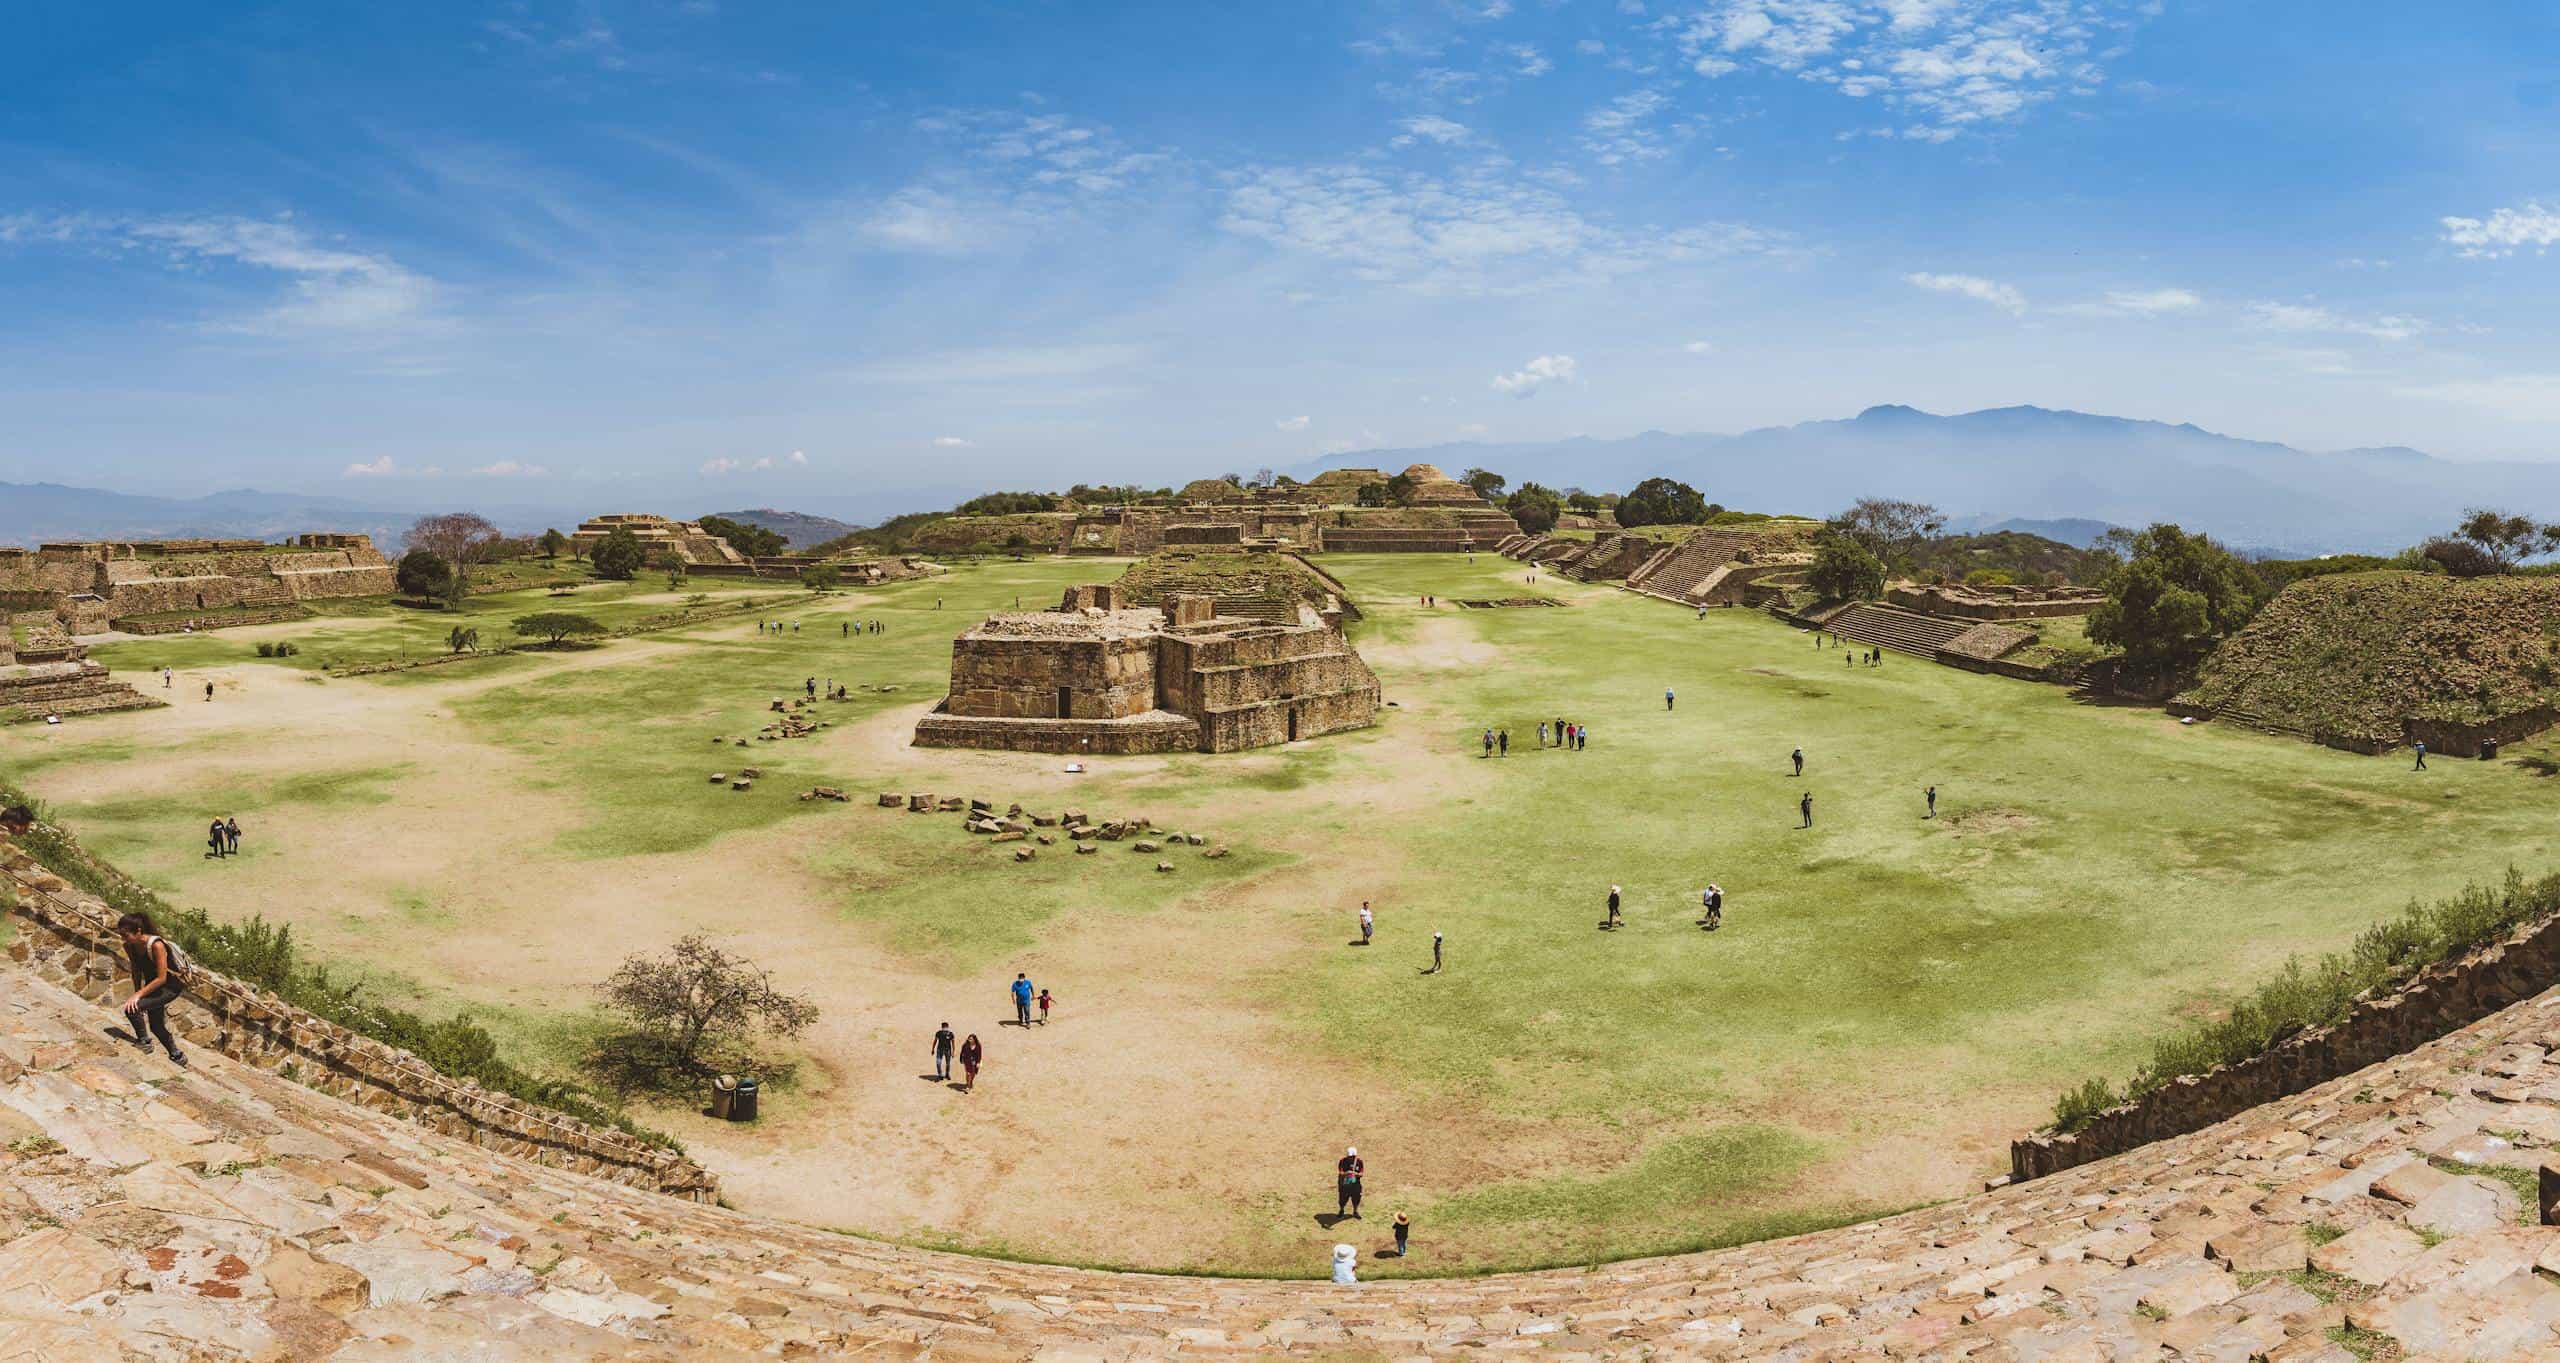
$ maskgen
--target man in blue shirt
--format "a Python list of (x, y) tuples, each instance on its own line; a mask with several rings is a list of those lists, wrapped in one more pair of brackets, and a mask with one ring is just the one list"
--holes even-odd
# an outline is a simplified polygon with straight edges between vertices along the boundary
[(1027, 975), (1018, 973), (1016, 979), (1010, 987), (1016, 1007), (1018, 1025), (1028, 1029), (1031, 1021), (1031, 1008), (1035, 990)]

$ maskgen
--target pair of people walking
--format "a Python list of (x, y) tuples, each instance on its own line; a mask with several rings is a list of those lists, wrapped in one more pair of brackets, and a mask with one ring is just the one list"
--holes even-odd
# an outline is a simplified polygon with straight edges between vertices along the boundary
[(1499, 755), (1507, 757), (1508, 741), (1508, 730), (1488, 728), (1483, 733), (1484, 756), (1489, 757)]
[(932, 1046), (936, 1080), (946, 1082), (950, 1081), (955, 1053), (964, 1075), (962, 1086), (966, 1091), (974, 1091), (976, 1077), (983, 1060), (983, 1044), (974, 1032), (955, 1045), (955, 1034), (948, 1023), (944, 1021), (934, 1035)]
[(1039, 1023), (1044, 1026), (1053, 998), (1046, 989), (1036, 989), (1025, 974), (1019, 973), (1010, 988), (1017, 1014), (1016, 1025), (1028, 1029), (1033, 1023), (1032, 1010), (1036, 1001), (1040, 1011)]
[(208, 827), (208, 857), (219, 858), (237, 855), (240, 849), (241, 829), (235, 817), (215, 819)]

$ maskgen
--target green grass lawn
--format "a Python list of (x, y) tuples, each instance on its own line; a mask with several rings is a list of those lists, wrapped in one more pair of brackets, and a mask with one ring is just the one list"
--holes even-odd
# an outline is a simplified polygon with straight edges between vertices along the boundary
[[(1367, 614), (1352, 632), (1394, 701), (1377, 728), (1259, 753), (1095, 763), (1078, 802), (1213, 830), (1234, 854), (1165, 876), (1122, 848), (1076, 858), (1062, 844), (1028, 866), (935, 820), (864, 808), (878, 789), (1008, 796), (977, 756), (866, 748), (830, 737), (724, 748), (711, 735), (752, 733), (807, 675), (868, 688), (815, 708), (838, 736), (941, 695), (954, 633), (988, 610), (1050, 605), (1066, 584), (1114, 578), (1118, 562), (1006, 560), (826, 600), (776, 596), (803, 634), (759, 635), (746, 620), (708, 622), (563, 661), (537, 655), (328, 685), (432, 710), (439, 743), (518, 761), (527, 805), (558, 811), (559, 827), (516, 855), (551, 883), (631, 880), (630, 914), (663, 912), (651, 875), (751, 846), (775, 883), (739, 882), (735, 927), (749, 932), (760, 899), (814, 895), (868, 969), (915, 984), (1000, 977), (1012, 959), (1141, 923), (1180, 941), (1251, 941), (1214, 993), (1264, 1019), (1272, 1052), (1301, 1056), (1483, 1144), (1476, 1172), (1421, 1186), (1376, 1173), (1444, 1246), (1416, 1272), (1605, 1259), (1783, 1233), (1960, 1189), (2082, 1077), (2128, 1072), (2157, 1032), (2244, 989), (2289, 955), (2326, 951), (2410, 899), (2553, 862), (2552, 785), (2522, 762), (2407, 764), (2074, 700), (2065, 690), (1967, 673), (1895, 653), (1869, 669), (1756, 611), (1707, 612), (1551, 578), (1487, 555), (1324, 555)], [(290, 772), (238, 771), (217, 734), (172, 735), (95, 720), (77, 744), (0, 732), (0, 762), (35, 792), (154, 759), (196, 774), (57, 804), (93, 845), (187, 902), (271, 906), (328, 952), (385, 960), (385, 991), (429, 1006), (473, 1002), (543, 1062), (568, 1065), (592, 1019), (591, 996), (507, 997), (399, 949), (486, 927), (493, 913), (424, 875), (374, 886), (358, 866), (218, 867), (166, 831), (166, 806), (238, 799), (291, 865), (294, 810), (392, 819), (385, 797), (431, 769), (436, 751), (360, 760), (311, 751)], [(111, 645), (112, 663), (283, 667), (439, 650), (453, 616), (381, 612), (224, 634)], [(1272, 1193), (1197, 1202), (1228, 1248), (1168, 1262), (1134, 1238), (1065, 1257), (1257, 1271), (1299, 1267), (1305, 1208)], [(569, 609), (637, 617), (663, 581), (587, 589)], [(1568, 608), (1422, 611), (1414, 603), (1540, 594)], [(471, 603), (484, 635), (550, 602), (531, 594)], [(1352, 908), (1374, 898), (1387, 932), (1375, 949), (1343, 950)], [(1560, 717), (1590, 727), (1586, 751), (1539, 750), (1537, 724)], [(1114, 1119), (1064, 1099), (1042, 1121), (1063, 1138)], [(1722, 932), (1693, 926), (1707, 881), (1728, 892)], [(750, 762), (767, 773), (751, 797), (702, 779)], [(857, 808), (790, 799), (813, 783), (848, 788)], [(954, 1244), (1021, 1243), (1017, 1232), (960, 1224)], [(1625, 887), (1626, 928), (1597, 930), (1610, 884)], [(1433, 928), (1447, 933), (1449, 969), (1419, 976)], [(302, 656), (260, 663), (258, 637), (294, 637)], [(1479, 757), (1485, 727), (1509, 729), (1509, 757)], [(840, 637), (838, 621), (883, 618), (886, 635)], [(1232, 1151), (1238, 1181), (1272, 1151)], [(873, 1060), (828, 1057), (859, 1077)]]

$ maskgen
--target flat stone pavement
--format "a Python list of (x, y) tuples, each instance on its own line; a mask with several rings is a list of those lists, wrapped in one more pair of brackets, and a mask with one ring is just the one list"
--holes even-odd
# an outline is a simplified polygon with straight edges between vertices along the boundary
[(130, 1363), (134, 1360), (540, 1360), (792, 1358), (1102, 1360), (1283, 1353), (1337, 1360), (1533, 1355), (1538, 1358), (2317, 1361), (2560, 1359), (2560, 1229), (2537, 1225), (2534, 1173), (2560, 1129), (2560, 994), (2546, 994), (2407, 1055), (2197, 1134), (2037, 1181), (1865, 1225), (1706, 1254), (1497, 1278), (1358, 1285), (1192, 1279), (1029, 1266), (900, 1248), (652, 1195), (492, 1153), (204, 1053), (187, 1073), (108, 1041), (109, 1015), (15, 968), (0, 967), (0, 1361)]

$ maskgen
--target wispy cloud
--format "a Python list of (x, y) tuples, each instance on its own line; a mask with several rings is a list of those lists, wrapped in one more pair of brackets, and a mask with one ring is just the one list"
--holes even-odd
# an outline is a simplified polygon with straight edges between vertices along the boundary
[(1243, 173), (1229, 191), (1220, 226), (1230, 232), (1340, 265), (1357, 279), (1438, 294), (1529, 292), (1569, 284), (1589, 284), (1674, 264), (1697, 264), (1747, 253), (1772, 253), (1788, 249), (1784, 234), (1732, 223), (1708, 222), (1676, 229), (1622, 229), (1588, 218), (1559, 193), (1528, 182), (1507, 162), (1491, 161), (1444, 176), (1349, 165), (1266, 168)]
[(545, 466), (512, 460), (501, 460), (469, 470), (475, 476), (501, 478), (535, 478), (547, 476), (549, 471)]
[(867, 243), (887, 250), (942, 255), (967, 255), (994, 249), (1013, 239), (1025, 221), (1015, 209), (1001, 204), (966, 204), (939, 190), (918, 186), (899, 190), (883, 198), (858, 224), (858, 233)]
[(47, 218), (19, 215), (0, 218), (0, 244), (87, 245), (155, 257), (171, 269), (200, 272), (230, 267), (282, 276), (289, 282), (286, 292), (261, 310), (207, 322), (214, 330), (273, 335), (377, 330), (415, 321), (426, 314), (435, 298), (435, 283), (384, 255), (330, 244), (289, 218), (259, 219), (220, 215), (131, 218), (72, 215)]
[(2496, 209), (2486, 219), (2454, 216), (2442, 217), (2443, 240), (2457, 248), (2457, 253), (2467, 258), (2496, 258), (2513, 254), (2517, 249), (2529, 247), (2538, 253), (2560, 242), (2560, 211), (2545, 206), (2538, 201), (2529, 201), (2521, 205)]
[(2197, 292), (2183, 288), (2159, 288), (2144, 290), (2111, 290), (2099, 300), (2068, 304), (2053, 308), (2055, 312), (2086, 316), (2112, 316), (2155, 317), (2198, 310), (2204, 307), (2206, 301)]
[(1275, 420), (1273, 424), (1275, 429), (1286, 432), (1296, 432), (1308, 429), (1311, 418), (1305, 414)]
[(2508, 420), (2541, 424), (2560, 424), (2560, 374), (2533, 374), (2529, 373), (2450, 381), (2398, 388), (2400, 396), (2450, 403), (2473, 408)]
[(1578, 364), (1571, 355), (1539, 355), (1512, 373), (1494, 376), (1490, 386), (1496, 391), (1522, 398), (1530, 397), (1543, 388), (1552, 385), (1578, 383)]
[(1444, 146), (1464, 144), (1470, 140), (1471, 132), (1465, 125), (1436, 115), (1415, 115), (1398, 121), (1399, 134), (1390, 139), (1390, 145), (1399, 148), (1412, 145), (1418, 141), (1427, 141)]
[(1953, 294), (1990, 304), (2014, 315), (2021, 315), (2026, 311), (2027, 303), (2023, 293), (2010, 285), (1976, 275), (1946, 273), (1916, 272), (1904, 276), (1907, 283), (1925, 290)]
[(1656, 159), (1668, 155), (1670, 148), (1656, 120), (1673, 103), (1667, 95), (1655, 90), (1640, 90), (1619, 96), (1586, 114), (1583, 120), (1583, 145), (1601, 165), (1616, 165), (1631, 161)]
[(936, 448), (953, 449), (972, 448), (976, 443), (964, 438), (950, 435), (944, 435), (931, 438), (930, 444)]
[(1682, 348), (1685, 353), (1692, 355), (1704, 355), (1713, 353), (1716, 347), (1710, 342), (1702, 339), (1687, 342)]
[(1513, 74), (1532, 79), (1543, 76), (1553, 71), (1555, 64), (1534, 45), (1523, 43), (1503, 45), (1500, 52), (1511, 60)]
[(351, 478), (395, 476), (398, 471), (393, 457), (386, 454), (370, 461), (350, 463), (342, 469), (342, 476)]
[(2370, 318), (2347, 317), (2322, 306), (2258, 300), (2249, 304), (2245, 314), (2251, 325), (2266, 330), (2288, 332), (2346, 334), (2393, 342), (2411, 340), (2432, 330), (2431, 323), (2415, 317), (2388, 315)]

